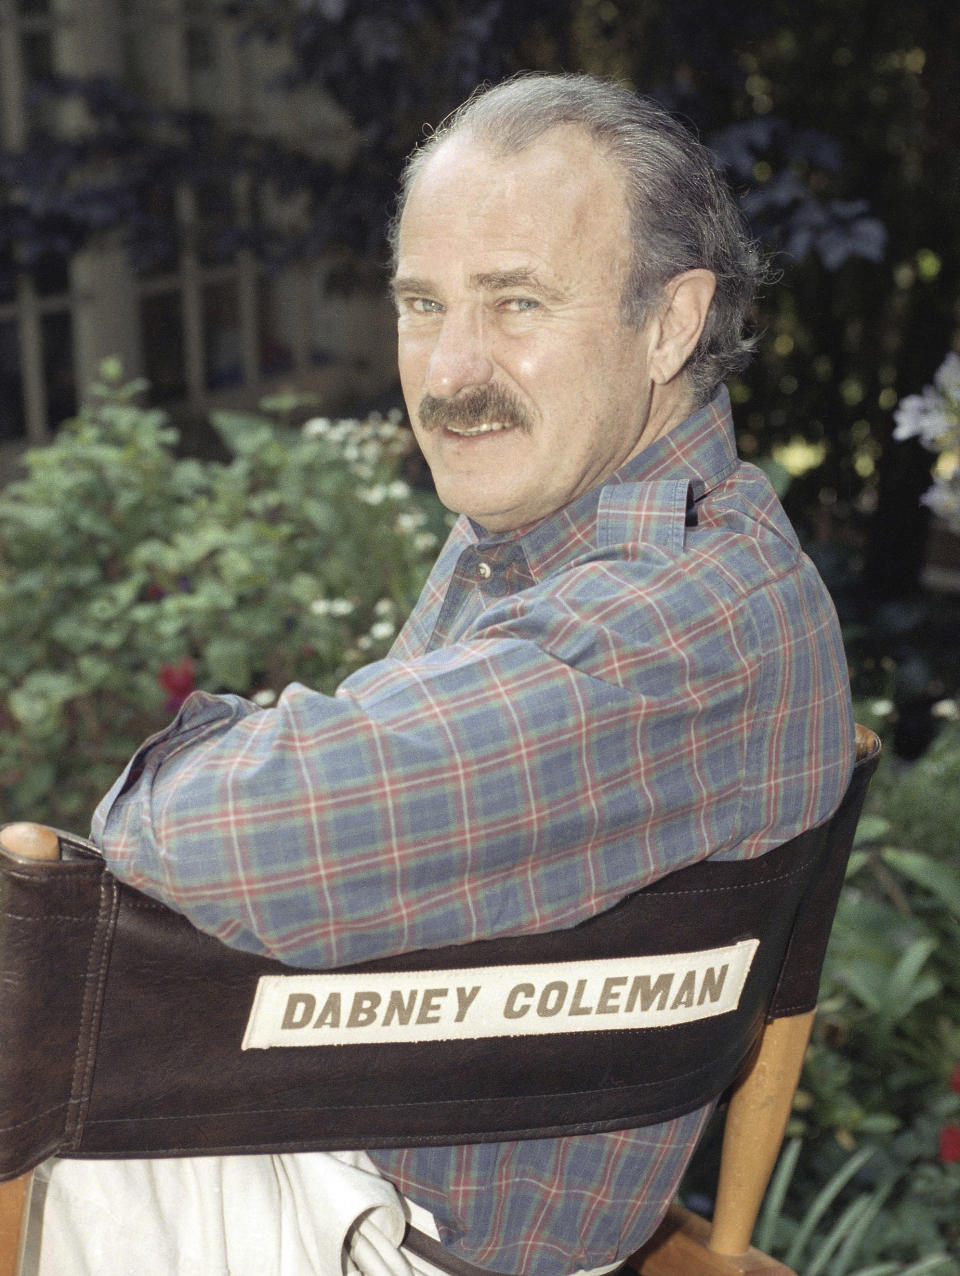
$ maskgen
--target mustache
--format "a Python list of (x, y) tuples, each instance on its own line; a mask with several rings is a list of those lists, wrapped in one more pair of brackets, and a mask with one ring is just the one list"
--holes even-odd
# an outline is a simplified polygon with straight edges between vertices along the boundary
[(518, 427), (525, 431), (530, 430), (530, 420), (521, 402), (507, 390), (494, 385), (479, 387), (455, 398), (441, 398), (426, 394), (421, 401), (418, 410), (419, 421), (426, 430), (438, 430), (451, 426), (468, 427), (494, 421)]

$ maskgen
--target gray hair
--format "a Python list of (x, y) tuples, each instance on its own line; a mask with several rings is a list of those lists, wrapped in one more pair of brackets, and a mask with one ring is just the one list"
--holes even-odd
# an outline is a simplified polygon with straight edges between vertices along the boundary
[(622, 321), (640, 327), (660, 305), (664, 285), (675, 276), (694, 268), (706, 268), (716, 276), (716, 290), (701, 338), (684, 371), (696, 403), (706, 402), (721, 379), (747, 365), (757, 339), (745, 331), (747, 315), (765, 273), (763, 257), (749, 235), (734, 197), (713, 166), (708, 151), (690, 131), (656, 103), (620, 85), (585, 74), (544, 75), (524, 73), (491, 88), (479, 88), (412, 153), (403, 170), (396, 212), (388, 236), (396, 265), (400, 220), (413, 183), (434, 152), (454, 134), (467, 134), (505, 156), (525, 149), (553, 128), (568, 124), (583, 128), (623, 170), (631, 219), (632, 261), (622, 297)]

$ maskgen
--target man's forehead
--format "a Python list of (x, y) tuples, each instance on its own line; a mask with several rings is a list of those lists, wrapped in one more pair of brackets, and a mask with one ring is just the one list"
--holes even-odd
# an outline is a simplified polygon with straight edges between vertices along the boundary
[(483, 290), (528, 284), (552, 289), (563, 285), (556, 272), (562, 258), (570, 268), (583, 249), (589, 252), (605, 244), (619, 256), (627, 247), (630, 235), (630, 219), (622, 171), (581, 128), (565, 127), (552, 129), (521, 150), (506, 151), (472, 135), (449, 137), (430, 155), (413, 181), (398, 229), (396, 274), (427, 279), (433, 274), (432, 259), (446, 245), (456, 244), (472, 286)]
[(626, 182), (622, 166), (579, 125), (561, 124), (543, 131), (524, 146), (509, 148), (500, 145), (496, 139), (465, 131), (445, 138), (423, 161), (408, 191), (407, 208), (423, 201), (432, 202), (447, 195), (455, 199), (465, 187), (481, 188), (494, 181), (500, 187), (506, 185), (519, 193), (547, 185), (552, 198), (571, 202), (594, 186), (618, 189), (626, 199)]

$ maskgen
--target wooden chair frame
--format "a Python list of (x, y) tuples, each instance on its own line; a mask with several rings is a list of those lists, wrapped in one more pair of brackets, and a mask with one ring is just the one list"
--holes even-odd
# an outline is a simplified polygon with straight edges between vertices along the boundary
[[(678, 1205), (672, 1205), (660, 1229), (626, 1264), (641, 1276), (735, 1276), (745, 1272), (760, 1276), (796, 1276), (791, 1268), (750, 1247), (759, 1211), (781, 1147), (815, 1017), (815, 1011), (777, 1019), (766, 1025), (757, 1055), (732, 1091), (726, 1114), (717, 1189), (712, 1223)], [(856, 759), (860, 761), (879, 754), (881, 744), (874, 732), (858, 725), (856, 731)]]

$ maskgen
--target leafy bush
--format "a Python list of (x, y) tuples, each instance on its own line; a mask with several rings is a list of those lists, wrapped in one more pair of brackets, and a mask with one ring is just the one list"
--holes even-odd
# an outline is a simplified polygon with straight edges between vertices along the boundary
[(27, 477), (0, 492), (0, 800), (3, 819), (32, 818), (83, 830), (93, 807), (141, 739), (164, 724), (192, 687), (245, 694), (267, 704), (292, 679), (330, 691), (351, 669), (385, 652), (423, 583), (444, 529), (444, 518), (435, 500), (413, 490), (401, 475), (411, 436), (396, 420), (311, 421), (296, 431), (265, 415), (218, 412), (212, 420), (233, 458), (224, 463), (177, 457), (177, 434), (161, 411), (139, 406), (143, 384), (123, 385), (119, 368), (109, 361), (78, 418), (64, 425), (51, 445), (27, 454)]
[(801, 1165), (802, 1140), (795, 1138), (786, 1146), (772, 1180), (757, 1229), (755, 1244), (766, 1252), (778, 1252), (786, 1264), (806, 1276), (914, 1276), (935, 1271), (944, 1276), (954, 1276), (960, 1267), (943, 1249), (936, 1214), (949, 1218), (956, 1201), (957, 1175), (949, 1175), (947, 1184), (932, 1184), (925, 1169), (884, 1164), (877, 1170), (878, 1148), (865, 1146), (847, 1158), (814, 1194), (801, 1218), (795, 1220), (783, 1212), (783, 1200)]
[(960, 826), (960, 725), (946, 722), (932, 748), (912, 765), (885, 757), (873, 784), (858, 834), (829, 947), (821, 992), (821, 1010), (807, 1073), (807, 1123), (849, 1134), (893, 1132), (925, 1109), (929, 1094), (945, 1089), (960, 1059), (960, 876), (957, 854), (957, 831)]
[[(957, 850), (960, 821), (960, 725), (948, 720), (928, 753), (907, 765), (887, 751), (871, 787), (833, 929), (821, 986), (820, 1006), (785, 1147), (766, 1201), (756, 1239), (807, 1276), (864, 1276), (935, 1271), (943, 1276), (960, 1276), (960, 917), (960, 872)], [(859, 704), (857, 718), (883, 733), (890, 720)]]

